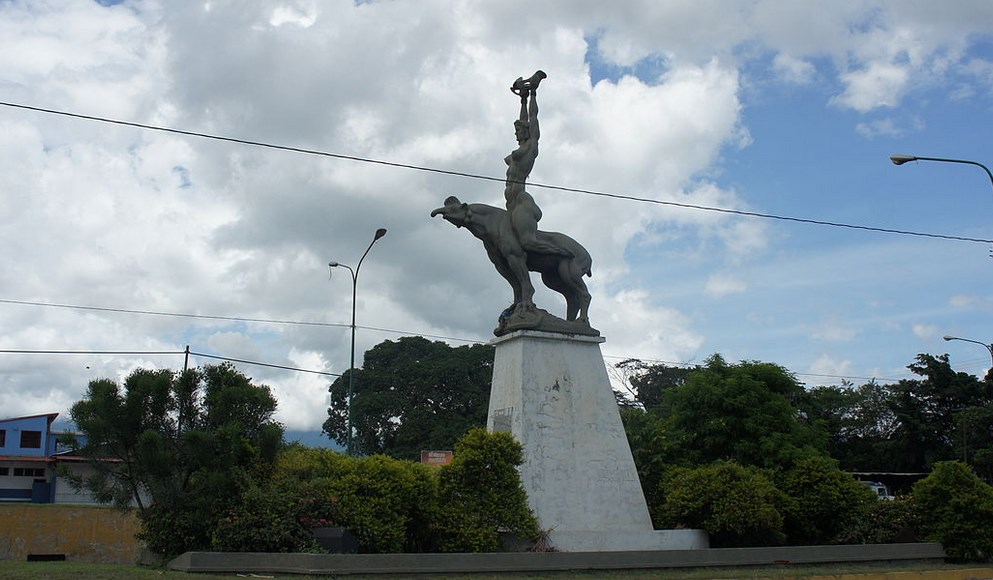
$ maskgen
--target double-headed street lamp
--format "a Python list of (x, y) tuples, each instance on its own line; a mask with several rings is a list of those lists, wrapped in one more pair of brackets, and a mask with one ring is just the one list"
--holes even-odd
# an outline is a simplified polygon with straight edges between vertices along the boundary
[(354, 270), (350, 266), (333, 261), (328, 264), (330, 268), (342, 267), (347, 269), (351, 274), (353, 290), (352, 297), (351, 340), (351, 350), (347, 402), (347, 425), (346, 454), (353, 455), (353, 433), (352, 410), (352, 402), (354, 391), (355, 351), (356, 319), (356, 305), (357, 283), (360, 266), (376, 241), (385, 236), (388, 231), (384, 228), (380, 228), (375, 231), (374, 237), (360, 259)]
[(991, 364), (993, 364), (993, 344), (988, 344), (980, 341), (964, 338), (945, 335), (943, 338), (946, 341), (951, 341), (956, 340), (961, 341), (968, 342), (981, 345), (985, 347), (989, 352), (991, 357)]

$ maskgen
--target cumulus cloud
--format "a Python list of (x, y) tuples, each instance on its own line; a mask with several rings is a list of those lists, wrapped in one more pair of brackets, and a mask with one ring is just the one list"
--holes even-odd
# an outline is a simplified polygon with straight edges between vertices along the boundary
[(876, 62), (863, 69), (849, 72), (842, 75), (842, 80), (846, 85), (846, 89), (843, 93), (832, 99), (832, 103), (854, 109), (860, 112), (865, 112), (884, 107), (892, 108), (898, 105), (906, 90), (911, 77), (906, 67), (898, 64)]
[(837, 377), (851, 376), (853, 371), (851, 361), (837, 359), (827, 354), (820, 354), (811, 364), (806, 371), (807, 374), (816, 375), (821, 375), (814, 378), (813, 382), (818, 385), (833, 382), (829, 379)]
[[(366, 257), (357, 286), (358, 352), (404, 332), (484, 341), (513, 295), (475, 238), (428, 214), (448, 196), (502, 206), (503, 157), (515, 147), (512, 123), (520, 104), (507, 88), (512, 80), (542, 67), (550, 76), (539, 92), (543, 148), (532, 175), (534, 182), (641, 198), (640, 202), (532, 186), (546, 230), (568, 232), (594, 254), (592, 322), (609, 338), (604, 351), (678, 361), (695, 358), (707, 338), (699, 323), (707, 314), (672, 305), (681, 286), (720, 297), (749, 296), (752, 277), (697, 271), (704, 263), (735, 272), (769, 253), (769, 225), (691, 206), (749, 210), (749, 197), (719, 177), (727, 153), (753, 146), (742, 89), (755, 63), (770, 64), (778, 82), (803, 87), (836, 82), (836, 105), (863, 112), (896, 105), (927, 76), (957, 74), (963, 83), (990, 81), (986, 62), (973, 59), (958, 67), (964, 33), (982, 28), (957, 10), (841, 2), (802, 6), (767, 0), (750, 3), (548, 2), (532, 5), (443, 1), (423, 3), (287, 1), (180, 3), (140, 0), (114, 5), (56, 0), (0, 3), (0, 100), (332, 154), (317, 155), (0, 108), (0, 229), (6, 260), (0, 282), (17, 304), (2, 305), (0, 343), (9, 348), (153, 351), (164, 355), (5, 358), (7, 373), (0, 380), (0, 405), (9, 414), (64, 411), (94, 377), (120, 378), (138, 365), (178, 369), (184, 347), (340, 374), (347, 367), (352, 287), (345, 270), (328, 279), (329, 260), (355, 265), (379, 226), (390, 231)], [(282, 420), (291, 428), (318, 428), (324, 417), (327, 376), (241, 366), (279, 393)], [(894, 135), (899, 125), (863, 120), (865, 135)], [(816, 334), (821, 340), (844, 340), (854, 333), (841, 327)], [(539, 305), (559, 311), (559, 297), (541, 289)], [(103, 310), (48, 308), (26, 302), (108, 307)], [(612, 74), (592, 78), (593, 69), (610, 65)]]

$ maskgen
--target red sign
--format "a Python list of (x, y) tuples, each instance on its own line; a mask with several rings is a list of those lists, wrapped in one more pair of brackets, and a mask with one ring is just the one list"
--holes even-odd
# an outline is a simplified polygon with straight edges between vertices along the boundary
[(453, 451), (421, 451), (421, 463), (429, 465), (434, 465), (438, 466), (447, 465), (451, 463), (453, 455)]

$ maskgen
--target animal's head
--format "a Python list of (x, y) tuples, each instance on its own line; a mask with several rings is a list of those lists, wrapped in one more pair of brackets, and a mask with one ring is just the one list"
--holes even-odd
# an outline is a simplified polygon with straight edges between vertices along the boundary
[(444, 206), (436, 209), (431, 212), (431, 218), (440, 215), (446, 220), (460, 228), (468, 224), (471, 218), (471, 212), (468, 204), (461, 202), (456, 196), (449, 196), (445, 201)]

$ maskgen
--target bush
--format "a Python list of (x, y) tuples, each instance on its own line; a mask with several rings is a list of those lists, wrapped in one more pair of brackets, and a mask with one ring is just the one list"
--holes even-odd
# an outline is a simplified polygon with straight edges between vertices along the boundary
[[(274, 480), (285, 487), (308, 485), (309, 496), (297, 508), (296, 522), (308, 523), (323, 508), (324, 517), (352, 530), (363, 552), (446, 551), (493, 551), (501, 549), (501, 532), (510, 532), (523, 539), (534, 539), (538, 534), (538, 524), (530, 509), (517, 469), (523, 458), (521, 446), (508, 434), (476, 429), (468, 433), (456, 444), (453, 464), (439, 469), (383, 456), (353, 458), (328, 450), (292, 446), (280, 455)], [(246, 502), (245, 509), (255, 511), (221, 523), (222, 532), (215, 536), (216, 546), (248, 546), (263, 542), (268, 535), (279, 546), (290, 545), (296, 537), (285, 533), (285, 529), (294, 529), (294, 520), (284, 514), (293, 506), (274, 498), (255, 497), (257, 508)], [(266, 534), (260, 529), (274, 526), (283, 528)]]
[(796, 545), (812, 545), (840, 542), (839, 534), (850, 527), (868, 511), (870, 507), (879, 502), (867, 487), (839, 469), (835, 460), (818, 456), (811, 456), (796, 462), (780, 479), (778, 487), (789, 498), (784, 507), (784, 520), (788, 543)]
[(522, 447), (509, 433), (491, 433), (481, 428), (470, 431), (457, 442), (452, 463), (441, 469), (439, 480), (439, 510), (437, 523), (440, 551), (469, 552), (496, 551), (503, 548), (499, 532), (505, 530), (524, 540), (536, 539), (539, 531), (537, 520), (528, 506), (526, 493), (522, 485), (517, 468), (523, 461)]
[(337, 505), (333, 502), (321, 497), (313, 484), (283, 481), (277, 484), (252, 487), (242, 494), (238, 506), (231, 510), (215, 526), (212, 541), (212, 550), (231, 552), (310, 552), (318, 549), (312, 530), (316, 527), (335, 526), (337, 519)]
[(987, 561), (993, 554), (993, 488), (979, 479), (968, 465), (957, 461), (936, 463), (931, 475), (913, 485), (913, 493), (921, 518), (921, 532), (926, 540), (941, 542), (949, 559), (963, 561)]
[(919, 526), (919, 520), (913, 496), (899, 496), (892, 500), (877, 500), (864, 511), (848, 522), (837, 537), (837, 543), (852, 544), (904, 543), (917, 541), (916, 530)]
[(174, 557), (189, 551), (208, 550), (210, 546), (210, 531), (214, 522), (213, 513), (204, 509), (199, 505), (186, 505), (175, 508), (168, 508), (158, 504), (153, 504), (138, 513), (142, 529), (137, 535), (138, 539), (145, 543), (149, 550), (166, 558)]
[(709, 533), (712, 547), (732, 547), (778, 545), (784, 542), (783, 519), (780, 509), (785, 499), (765, 474), (757, 468), (742, 466), (732, 461), (720, 461), (710, 465), (696, 468), (674, 468), (668, 471), (660, 485), (660, 496), (664, 501), (657, 511), (663, 527), (701, 528)]
[(322, 497), (335, 501), (340, 525), (351, 529), (359, 543), (361, 552), (378, 553), (421, 551), (432, 544), (431, 523), (436, 506), (437, 483), (428, 466), (377, 455), (359, 459), (341, 456), (334, 460), (325, 462), (317, 471), (329, 474), (318, 481)]

